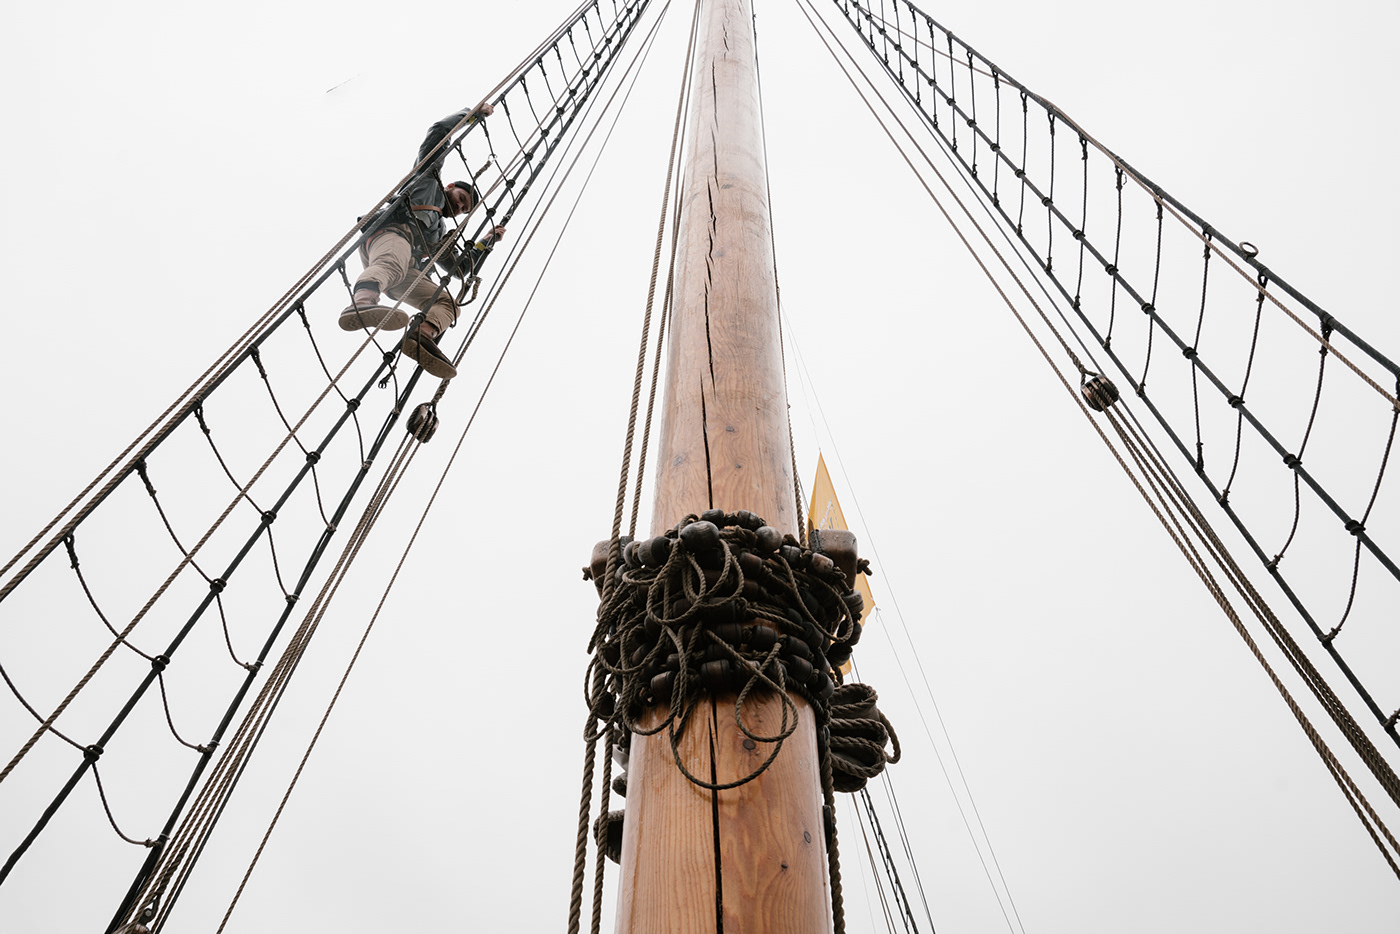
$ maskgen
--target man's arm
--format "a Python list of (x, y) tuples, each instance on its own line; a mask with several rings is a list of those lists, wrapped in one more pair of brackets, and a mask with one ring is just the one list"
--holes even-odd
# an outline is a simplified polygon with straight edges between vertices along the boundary
[[(495, 111), (491, 104), (482, 104), (478, 109), (464, 109), (440, 119), (430, 127), (419, 149), (417, 161), (421, 163), (434, 149), (469, 114), (475, 119), (480, 119), (491, 115)], [(446, 155), (445, 149), (437, 154), (428, 170), (435, 172), (440, 169)]]
[(452, 247), (440, 257), (438, 264), (445, 272), (465, 279), (474, 275), (484, 262), (486, 257), (505, 233), (505, 227), (499, 225), (485, 232), (482, 239), (471, 244), (459, 251)]

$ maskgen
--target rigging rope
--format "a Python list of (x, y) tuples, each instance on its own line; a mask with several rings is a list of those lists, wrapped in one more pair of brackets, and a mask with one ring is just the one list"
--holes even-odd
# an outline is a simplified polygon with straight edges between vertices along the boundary
[[(1083, 400), (1052, 360), (1045, 346), (999, 286), (998, 292), (1048, 364), (1173, 539), (1261, 664), (1357, 813), (1392, 870), (1400, 877), (1400, 870), (1391, 852), (1400, 852), (1393, 838), (1262, 656), (1225, 595), (1186, 538), (1185, 529), (1171, 524), (1142, 484), (1154, 485), (1148, 468), (1142, 464), (1144, 481), (1140, 481), (1090, 414)], [(1400, 806), (1400, 780), (1336, 699), (1330, 688), (1287, 636), (1262, 600), (1243, 575), (1183, 489), (1174, 491), (1189, 505), (1190, 517), (1197, 525), (1194, 532), (1208, 542), (1213, 555), (1254, 611), (1390, 797)], [(1043, 310), (1022, 284), (1022, 290), (1084, 379), (1088, 373)], [(915, 142), (932, 170), (1002, 262), (1015, 281), (1020, 282), (946, 180)], [(919, 179), (951, 224), (952, 220), (930, 188)], [(855, 88), (878, 121), (884, 123), (859, 88)], [(979, 258), (978, 263), (990, 280), (992, 275)], [(965, 246), (976, 255), (967, 239), (959, 232)], [(1126, 437), (1121, 438), (1126, 448), (1134, 450)], [(891, 141), (899, 147), (892, 133), (886, 128)], [(914, 163), (900, 150), (911, 169)], [(854, 79), (846, 72), (854, 88)]]
[[(641, 386), (643, 379), (662, 246), (671, 190), (682, 134), (684, 104), (689, 92), (691, 66), (697, 42), (700, 5), (698, 0), (693, 8), (663, 192), (653, 259), (644, 311), (610, 540), (605, 591), (611, 592), (620, 555), (620, 531), (628, 484)], [(589, 710), (584, 727), (585, 748), (567, 927), (568, 934), (577, 934), (580, 925), (593, 792), (597, 741), (604, 736), (599, 734), (595, 714), (597, 700), (604, 694), (606, 677), (602, 667), (594, 670), (591, 688)], [(615, 733), (612, 723), (607, 723), (603, 753), (604, 773), (599, 792), (599, 813), (607, 816), (611, 789), (611, 767)], [(595, 857), (595, 876), (590, 915), (590, 931), (597, 934), (601, 921), (604, 860), (601, 849)], [(652, 407), (649, 401), (641, 458), (643, 463), (649, 437)], [(669, 1), (660, 14), (653, 35), (669, 8)], [(637, 501), (634, 497), (632, 525), (635, 530)], [(656, 372), (654, 367), (651, 400), (655, 396)], [(639, 497), (642, 469), (639, 465), (637, 490)], [(667, 298), (671, 293), (672, 276), (668, 275)], [(657, 364), (661, 342), (659, 333)]]
[[(1386, 714), (1354, 671), (1334, 641), (1337, 627), (1325, 633), (1298, 594), (1288, 583), (1279, 567), (1284, 549), (1270, 557), (1259, 544), (1239, 512), (1229, 501), (1230, 483), (1222, 490), (1213, 482), (1204, 465), (1197, 376), (1204, 376), (1221, 394), (1233, 410), (1230, 418), (1236, 421), (1235, 460), (1237, 465), (1241, 449), (1241, 434), (1245, 420), (1291, 471), (1295, 489), (1304, 482), (1323, 505), (1335, 515), (1344, 529), (1356, 541), (1352, 592), (1342, 619), (1348, 615), (1359, 571), (1360, 552), (1363, 546), (1393, 579), (1400, 583), (1400, 567), (1378, 546), (1374, 532), (1367, 532), (1366, 523), (1385, 472), (1395, 431), (1396, 417), (1400, 412), (1395, 395), (1384, 391), (1376, 379), (1366, 374), (1359, 365), (1340, 354), (1338, 358), (1386, 403), (1391, 428), (1366, 510), (1366, 518), (1358, 520), (1348, 513), (1313, 473), (1302, 465), (1301, 450), (1291, 452), (1265, 427), (1258, 414), (1245, 404), (1243, 387), (1236, 393), (1205, 365), (1198, 352), (1200, 328), (1205, 310), (1205, 292), (1210, 259), (1213, 255), (1225, 260), (1240, 276), (1256, 299), (1256, 322), (1260, 318), (1265, 300), (1284, 311), (1318, 346), (1324, 355), (1338, 351), (1330, 339), (1334, 328), (1383, 369), (1400, 375), (1400, 368), (1353, 332), (1281, 280), (1275, 273), (1257, 262), (1257, 248), (1247, 243), (1234, 244), (1115, 154), (1103, 146), (1055, 105), (1012, 79), (992, 63), (905, 0), (895, 0), (895, 8), (906, 6), (915, 18), (924, 20), (931, 38), (936, 27), (946, 36), (949, 49), (949, 74), (955, 78), (958, 70), (953, 67), (957, 60), (950, 54), (955, 41), (967, 52), (970, 87), (975, 88), (974, 74), (990, 75), (997, 95), (998, 113), (994, 137), (976, 123), (975, 116), (962, 109), (957, 102), (956, 87), (945, 89), (934, 75), (921, 69), (916, 60), (896, 41), (897, 60), (902, 68), (905, 61), (915, 68), (916, 80), (908, 84), (901, 82), (901, 91), (915, 106), (918, 114), (934, 132), (934, 136), (971, 187), (981, 195), (979, 202), (988, 213), (999, 217), (1009, 227), (1013, 222), (1001, 204), (997, 180), (989, 190), (977, 173), (976, 156), (980, 144), (986, 146), (998, 167), (1003, 163), (1015, 171), (1020, 187), (1021, 205), (1014, 223), (1014, 233), (1021, 249), (1035, 259), (1038, 270), (1049, 279), (1125, 376), (1133, 381), (1135, 389), (1168, 435), (1186, 457), (1269, 572), (1280, 585), (1308, 627), (1356, 690), (1364, 703), (1394, 742), (1400, 747), (1400, 734), (1396, 730), (1396, 716)], [(1203, 294), (1196, 329), (1196, 341), (1188, 345), (1165, 320), (1156, 305), (1156, 285), (1160, 269), (1160, 252), (1153, 270), (1153, 288), (1151, 294), (1142, 294), (1130, 284), (1120, 266), (1119, 250), (1122, 237), (1123, 207), (1123, 184), (1125, 176), (1132, 179), (1134, 186), (1148, 194), (1157, 217), (1158, 244), (1160, 249), (1163, 212), (1169, 213), (1179, 224), (1187, 229), (1195, 242), (1204, 243)], [(1108, 161), (1115, 173), (1118, 208), (1115, 242), (1111, 262), (1091, 244), (1083, 221), (1076, 227), (1054, 202), (1053, 193), (1054, 126), (1056, 121), (1072, 127), (1078, 135), (1086, 180), (1082, 212), (1087, 219), (1088, 193), (1088, 159), (1090, 147)], [(1151, 359), (1151, 344), (1154, 331), (1160, 329), (1171, 339), (1189, 362), (1192, 381), (1193, 407), (1196, 417), (1196, 454), (1192, 456), (1159, 407), (1145, 391), (1146, 371)], [(1100, 338), (1081, 303), (1080, 288), (1077, 284), (1073, 295), (1052, 269), (1050, 246), (1056, 221), (1069, 231), (1079, 243), (1080, 263), (1078, 279), (1082, 285), (1084, 255), (1088, 252), (1098, 262), (1103, 263), (1111, 284), (1108, 333)], [(1120, 354), (1112, 349), (1114, 313), (1120, 287), (1125, 296), (1140, 303), (1148, 322), (1146, 355), (1140, 380), (1130, 374)], [(1044, 109), (1050, 126), (1052, 169), (1047, 194), (1028, 177), (1026, 149), (1030, 133), (1026, 128), (1028, 101)], [(1020, 165), (1014, 164), (1007, 153), (1009, 148), (1001, 136), (1000, 89), (1003, 82), (1020, 92), (1022, 107), (1022, 152)], [(887, 32), (888, 18), (852, 0), (836, 0), (869, 49), (875, 52), (874, 31)], [(1050, 230), (1043, 258), (1021, 226), (1027, 191), (1045, 206)], [(974, 132), (972, 163), (958, 151), (956, 124), (967, 119)], [(1321, 326), (1321, 333), (1310, 328), (1281, 301), (1278, 290), (1289, 296), (1316, 316)], [(939, 106), (941, 102), (952, 116), (953, 133), (951, 138), (940, 129)], [(925, 84), (932, 89), (932, 109), (923, 103), (921, 91)], [(990, 71), (984, 71), (972, 67), (973, 61), (982, 61)], [(1253, 268), (1253, 273), (1242, 267), (1236, 258)], [(885, 67), (892, 77), (896, 76), (886, 59)], [(1251, 356), (1257, 342), (1251, 342)], [(862, 21), (870, 29), (861, 30)], [(1046, 285), (1036, 280), (1044, 292)], [(1400, 393), (1399, 378), (1396, 391)]]
[[(110, 465), (73, 503), (83, 499), (104, 477), (107, 483), (75, 513), (71, 504), (5, 567), (7, 571), (32, 550), (34, 545), (66, 519), (66, 524), (27, 564), (0, 587), (0, 601), (10, 594), (62, 541), (69, 550), (73, 570), (93, 612), (115, 639), (55, 710), (45, 717), (27, 701), (11, 674), (0, 667), (0, 675), (21, 704), (39, 723), (39, 728), (0, 774), (2, 782), (47, 731), (84, 751), (83, 762), (0, 872), (2, 882), (87, 769), (94, 768), (104, 746), (153, 682), (160, 688), (163, 715), (175, 741), (200, 753), (189, 782), (138, 879), (147, 877), (171, 832), (224, 730), (261, 668), (262, 658), (252, 663), (240, 662), (230, 632), (222, 594), (232, 573), (263, 533), (267, 534), (272, 571), (286, 607), (264, 644), (263, 655), (267, 655), (336, 529), (336, 524), (370, 470), (374, 457), (420, 375), (418, 370), (401, 390), (391, 354), (387, 355), (356, 397), (349, 398), (339, 385), (365, 348), (376, 341), (373, 332), (334, 376), (313, 334), (307, 312), (307, 302), (330, 276), (337, 273), (345, 280), (345, 260), (356, 246), (347, 247), (359, 228), (352, 230), (289, 290), (206, 374), (112, 464), (127, 464), (115, 475)], [(178, 564), (123, 629), (116, 629), (87, 585), (73, 549), (74, 532), (127, 476), (138, 473), (166, 532), (180, 553)], [(530, 187), (564, 140), (575, 141), (579, 135), (569, 132), (577, 116), (597, 98), (590, 92), (611, 72), (611, 66), (646, 7), (649, 0), (633, 0), (621, 6), (614, 2), (617, 19), (611, 26), (603, 22), (597, 1), (582, 4), (545, 45), (567, 37), (579, 68), (575, 78), (564, 77), (558, 98), (552, 98), (545, 121), (526, 135), (532, 149), (512, 157), (487, 190), (507, 189), (511, 212), (521, 203)], [(222, 626), (222, 637), (231, 659), (246, 675), (213, 739), (201, 745), (186, 741), (177, 730), (163, 671), (174, 651), (210, 605), (217, 606)], [(185, 421), (194, 414), (224, 474), (238, 492), (190, 548), (186, 547), (156, 493), (147, 472), (148, 456)], [(204, 414), (210, 397), (242, 363), (251, 359), (259, 374), (284, 434), (245, 483), (237, 478), (211, 434)], [(82, 748), (54, 724), (120, 645), (146, 657), (152, 668), (99, 742)], [(295, 422), (274, 388), (260, 349), (293, 313), (301, 319), (317, 362), (328, 381)], [(323, 529), (297, 585), (290, 590), (282, 579), (281, 564), (271, 526), (282, 506), (309, 472)], [(188, 566), (195, 570), (209, 591), (165, 654), (146, 653), (131, 640), (132, 632)], [(354, 421), (359, 445), (358, 467), (335, 515), (327, 517), (317, 463), (328, 444), (348, 419)], [(235, 510), (252, 508), (261, 520), (242, 549), (220, 578), (211, 578), (201, 565), (205, 548)], [(386, 373), (381, 386), (394, 379), (396, 399), (371, 450), (367, 452), (357, 410), (380, 373)], [(260, 486), (291, 441), (307, 462), (271, 509), (262, 510)], [(310, 419), (333, 389), (347, 405), (322, 444), (312, 451), (299, 435), (311, 425)], [(550, 85), (550, 75), (538, 49), (507, 78), (496, 90), (511, 85), (497, 100), (506, 109), (508, 96), (518, 92), (530, 96), (524, 75), (538, 71)], [(421, 163), (398, 184), (399, 195), (391, 192), (378, 202), (376, 208), (402, 199), (404, 186), (422, 170)], [(580, 56), (571, 31), (581, 22), (590, 35), (585, 58)], [(462, 140), (473, 127), (445, 140), (463, 157)], [(596, 18), (602, 33), (595, 40), (587, 16)], [(488, 215), (503, 202), (504, 195), (494, 206), (482, 199), (482, 208)], [(110, 820), (111, 811), (100, 783), (98, 788)], [(555, 49), (561, 75), (568, 70)], [(459, 225), (456, 236), (466, 229)]]
[[(977, 842), (977, 838), (972, 829), (971, 825), (963, 808), (962, 803), (953, 788), (952, 782), (946, 768), (943, 764), (941, 755), (938, 751), (938, 747), (933, 741), (932, 733), (930, 731), (927, 722), (924, 718), (923, 712), (915, 700), (915, 702), (926, 733), (939, 759), (940, 765), (949, 788), (953, 795), (965, 827), (973, 844), (989, 884), (994, 894), (998, 901), (998, 905), (1001, 911), (1009, 929), (1012, 928), (1011, 916), (1007, 914), (1006, 906), (1002, 902), (1002, 891), (1006, 892), (1006, 901), (1010, 903), (1011, 907), (1011, 911), (1016, 917), (1017, 924), (1020, 924), (1019, 912), (1016, 907), (1014, 899), (1011, 894), (1010, 888), (1002, 872), (995, 850), (987, 833), (974, 799), (972, 797), (969, 785), (967, 785), (965, 777), (963, 777), (963, 783), (968, 792), (969, 801), (971, 805), (979, 827), (982, 834), (982, 840), (985, 841), (987, 848), (992, 858), (993, 866), (1001, 883), (1001, 889), (999, 890), (996, 884), (992, 879), (992, 867), (988, 866), (985, 858), (983, 857), (981, 847)], [(821, 20), (814, 6), (808, 4), (811, 12), (799, 5), (799, 7), (802, 11), (815, 31), (835, 60), (835, 54), (830, 45), (817, 29), (817, 21), (821, 22), (827, 29), (831, 33), (830, 27), (825, 24), (824, 20)], [(940, 724), (942, 726), (942, 717), (936, 701), (933, 697), (932, 691), (929, 685), (926, 673), (923, 672), (922, 662), (918, 657), (917, 652), (915, 652), (915, 658), (919, 665), (921, 675), (923, 676), (926, 689), (937, 713)], [(906, 683), (910, 688), (912, 696), (912, 685), (909, 685), (908, 676), (904, 669), (903, 663), (900, 659), (900, 653), (896, 652), (895, 656), (896, 662)], [(962, 774), (961, 764), (957, 761), (956, 752), (952, 752), (954, 760), (961, 777)], [(846, 75), (848, 80), (852, 80), (850, 75), (842, 64), (837, 60), (838, 65)], [(864, 94), (857, 89), (857, 94), (858, 92), (869, 108), (869, 101), (864, 99)], [(906, 627), (906, 636), (909, 640), (911, 647), (913, 646), (912, 637), (910, 637)], [(874, 550), (874, 554), (878, 562), (879, 559), (878, 550)], [(946, 725), (942, 727), (945, 737), (947, 737)], [(1010, 304), (1003, 291), (1002, 298)], [(951, 739), (949, 738), (950, 752), (951, 750)], [(838, 455), (838, 464), (840, 461), (839, 452)], [(913, 168), (912, 163), (910, 163), (911, 170)], [(900, 615), (901, 623), (904, 621)], [(890, 132), (886, 129), (887, 136)], [(953, 226), (956, 231), (956, 225), (951, 225)], [(857, 502), (857, 508), (859, 511), (859, 506)], [(885, 636), (888, 638), (888, 631)], [(897, 143), (895, 148), (899, 148)], [(933, 192), (929, 192), (931, 197)], [(893, 136), (890, 137), (893, 142)], [(965, 244), (968, 242), (964, 239)], [(908, 159), (906, 155), (906, 163)], [(789, 323), (789, 331), (791, 327)], [(852, 83), (854, 87), (853, 79)]]
[[(510, 348), (537, 291), (545, 273), (548, 269), (550, 261), (559, 247), (568, 228), (584, 192), (587, 188), (587, 180), (586, 178), (570, 213), (566, 219), (551, 251), (536, 281), (534, 289), (526, 300), (513, 329), (492, 371), (462, 432), (452, 456), (444, 470), (417, 526), (399, 562), (399, 569), (403, 565), (408, 553), (416, 539), (419, 531), (440, 490), (448, 472), (454, 463), (468, 432), (473, 424), (487, 393), (493, 383), (507, 352)], [(321, 723), (311, 741), (303, 757), (302, 762), (285, 793), (282, 802), (265, 833), (263, 840), (247, 870), (236, 894), (224, 918), (224, 924), (226, 924), (253, 870), (256, 865), (267, 842), (294, 787), (323, 727), (330, 714), (339, 695), (341, 688), (337, 688), (336, 694), (323, 716)], [(622, 84), (626, 82), (633, 69), (644, 63), (647, 55), (652, 47), (652, 42), (661, 21), (664, 17), (665, 9), (663, 10), (639, 51), (619, 80), (619, 84), (612, 97), (603, 108), (604, 114), (611, 107), (613, 102), (622, 88)], [(322, 591), (326, 594), (324, 603), (318, 600), (318, 605), (312, 609), (316, 614), (316, 625), (319, 625), (320, 618), (323, 616), (330, 599), (334, 596), (335, 588), (339, 587), (339, 581), (343, 579), (349, 568), (349, 561), (353, 561), (364, 538), (346, 545), (349, 558), (342, 571), (338, 565), (339, 574), (338, 579), (333, 571), (335, 587), (331, 587), (330, 580), (327, 584), (330, 592)], [(567, 179), (582, 153), (582, 149), (564, 172), (560, 182), (560, 187), (555, 189), (554, 195), (544, 204), (538, 221), (542, 221), (562, 189), (562, 185)], [(384, 594), (362, 637), (360, 645), (362, 647), (380, 611), (392, 585), (397, 580), (398, 570), (396, 570), (385, 590)], [(612, 128), (616, 127), (617, 119), (615, 117), (612, 125), (600, 148), (588, 175), (589, 180), (594, 172), (611, 136)], [(158, 925), (163, 923), (171, 909), (174, 899), (173, 897), (166, 900), (154, 916)], [(182, 871), (182, 875), (177, 884), (176, 895), (183, 886), (184, 882), (193, 866), (193, 857)], [(342, 688), (359, 654), (358, 647), (340, 682)], [(586, 147), (593, 134), (601, 124), (601, 119), (583, 140), (582, 147)], [(521, 251), (539, 229), (539, 222), (536, 223), (529, 235), (522, 244)], [(203, 833), (203, 837), (207, 840), (208, 833), (212, 828), (212, 820)], [(402, 468), (395, 472), (392, 467), (390, 471), (400, 475), (407, 467), (407, 461)], [(636, 75), (632, 75), (632, 84), (627, 86), (630, 95), (631, 88), (635, 86)], [(246, 755), (237, 767), (241, 770), (246, 765)], [(619, 109), (619, 117), (621, 107), (625, 107), (628, 98), (624, 97)], [(298, 661), (305, 648), (304, 642), (298, 653)], [(518, 256), (515, 262), (510, 265), (511, 272), (519, 262)], [(434, 405), (442, 394), (441, 388), (434, 401)], [(383, 508), (381, 502), (376, 511), (376, 516)], [(265, 725), (265, 721), (258, 729), (259, 736)], [(149, 897), (144, 897), (137, 905), (149, 900)], [(160, 895), (159, 891), (154, 891), (154, 896), (158, 899)], [(384, 483), (389, 483), (389, 477), (387, 473)], [(203, 849), (203, 840), (199, 845), (199, 850)], [(393, 482), (396, 487), (398, 481), (396, 477)], [(416, 452), (417, 444), (412, 448)], [(308, 634), (305, 641), (309, 641)], [(223, 930), (222, 923), (219, 930)], [(232, 787), (227, 790), (231, 793)], [(350, 550), (353, 544), (353, 551)], [(640, 70), (636, 73), (640, 75)], [(252, 717), (252, 712), (248, 715)], [(217, 815), (213, 818), (217, 820)], [(197, 858), (197, 852), (194, 858)], [(446, 381), (443, 386), (447, 385)]]

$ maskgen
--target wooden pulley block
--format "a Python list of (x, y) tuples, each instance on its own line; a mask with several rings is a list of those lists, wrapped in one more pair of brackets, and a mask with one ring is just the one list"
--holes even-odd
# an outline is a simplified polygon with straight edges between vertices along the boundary
[(745, 628), (736, 622), (725, 622), (713, 626), (711, 630), (716, 637), (733, 646), (739, 646), (744, 640)]
[(778, 632), (769, 626), (760, 624), (745, 629), (746, 644), (753, 650), (766, 652), (777, 643), (779, 636)]
[(1101, 412), (1110, 407), (1119, 400), (1120, 395), (1115, 385), (1106, 377), (1099, 375), (1095, 375), (1082, 383), (1080, 391), (1088, 406), (1095, 411)]
[(837, 643), (830, 646), (825, 653), (828, 661), (833, 667), (839, 667), (845, 664), (851, 658), (852, 652), (851, 646), (847, 643)]
[(435, 406), (431, 403), (423, 403), (414, 408), (407, 421), (406, 428), (411, 436), (421, 443), (425, 443), (431, 440), (439, 425), (439, 420), (435, 410)]
[(740, 568), (747, 577), (754, 577), (763, 572), (764, 561), (759, 555), (752, 552), (740, 552), (737, 558)]
[(743, 598), (753, 601), (759, 600), (763, 593), (762, 588), (758, 581), (750, 577), (745, 579), (742, 589)]
[(703, 511), (700, 515), (700, 521), (708, 522), (718, 527), (726, 526), (726, 515), (722, 509), (713, 508)]
[(795, 568), (803, 566), (804, 553), (801, 548), (793, 545), (784, 545), (780, 547), (779, 551), (784, 560), (791, 566)]
[(778, 550), (782, 544), (782, 533), (777, 529), (771, 526), (763, 525), (756, 530), (757, 548), (762, 554), (770, 554)]
[(634, 648), (629, 656), (629, 666), (634, 668), (641, 665), (645, 660), (651, 650), (651, 646), (643, 644)]
[(725, 600), (724, 602), (702, 606), (698, 612), (698, 616), (712, 626), (730, 622), (742, 621), (743, 615), (746, 612), (739, 601), (731, 600)]
[(702, 663), (699, 673), (702, 683), (713, 693), (721, 692), (729, 685), (732, 668), (731, 662), (727, 660), (713, 660)]
[(789, 654), (796, 657), (800, 657), (809, 661), (813, 658), (813, 652), (811, 647), (805, 640), (793, 636), (789, 636), (786, 641), (786, 647)]
[(752, 512), (747, 510), (738, 510), (733, 516), (735, 524), (745, 529), (751, 530), (756, 530), (764, 525), (763, 519)]
[(649, 684), (650, 690), (653, 696), (658, 702), (670, 699), (676, 675), (675, 671), (663, 671), (652, 678)]
[(629, 568), (636, 568), (641, 566), (642, 562), (638, 554), (639, 543), (635, 541), (630, 541), (622, 548), (622, 556), (624, 564)]
[(853, 584), (858, 571), (859, 559), (857, 553), (857, 540), (855, 534), (847, 530), (827, 529), (813, 531), (810, 537), (812, 550), (827, 556), (843, 574), (848, 584)]
[(656, 568), (663, 566), (668, 558), (673, 543), (671, 539), (663, 535), (646, 540), (638, 547), (638, 555), (643, 565)]
[(596, 700), (593, 706), (593, 711), (594, 715), (601, 719), (605, 720), (611, 717), (615, 711), (615, 697), (610, 693), (603, 693)]
[(626, 775), (622, 774), (613, 779), (612, 787), (613, 792), (619, 796), (625, 798), (627, 791), (627, 786)]
[(813, 675), (815, 670), (810, 661), (799, 656), (794, 656), (781, 660), (787, 672), (788, 679), (796, 685), (805, 685)]
[(614, 640), (604, 643), (601, 649), (601, 656), (604, 662), (611, 666), (616, 667), (619, 663), (621, 656), (621, 646), (618, 641)]
[(852, 617), (858, 620), (864, 608), (864, 597), (859, 591), (851, 590), (842, 595), (842, 599), (849, 610)]
[(831, 558), (821, 553), (813, 553), (810, 558), (810, 566), (813, 571), (820, 574), (828, 574), (835, 570), (835, 565)]
[(820, 676), (820, 682), (815, 691), (819, 699), (824, 702), (829, 701), (834, 694), (836, 687), (832, 678), (829, 674), (823, 673)]
[(692, 555), (700, 566), (708, 571), (721, 571), (725, 565), (725, 555), (717, 543), (715, 547), (693, 552)]
[[(610, 540), (603, 540), (595, 544), (591, 555), (589, 569), (596, 586), (601, 591), (606, 575), (606, 566), (611, 544)], [(627, 544), (633, 541), (633, 536), (621, 536), (619, 540), (621, 547), (625, 548)]]

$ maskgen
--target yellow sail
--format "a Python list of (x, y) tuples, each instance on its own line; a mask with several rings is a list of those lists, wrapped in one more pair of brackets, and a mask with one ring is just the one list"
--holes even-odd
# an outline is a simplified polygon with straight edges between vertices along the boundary
[[(813, 483), (808, 518), (808, 532), (816, 530), (849, 530), (823, 457), (819, 454), (816, 475)], [(863, 597), (864, 606), (858, 623), (863, 627), (875, 604), (867, 576), (858, 573), (852, 585)], [(851, 665), (849, 660), (840, 668), (843, 674), (849, 673)]]

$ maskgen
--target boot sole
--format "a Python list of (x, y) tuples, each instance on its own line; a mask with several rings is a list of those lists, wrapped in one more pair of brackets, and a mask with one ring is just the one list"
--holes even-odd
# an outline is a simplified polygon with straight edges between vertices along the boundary
[(404, 310), (377, 305), (369, 307), (348, 307), (340, 313), (339, 324), (341, 329), (350, 332), (378, 327), (382, 330), (401, 330), (408, 324), (410, 317)]
[(442, 379), (449, 379), (457, 377), (457, 370), (449, 361), (427, 349), (426, 345), (418, 343), (416, 330), (403, 338), (401, 349), (404, 356), (418, 363), (424, 371), (435, 377)]

